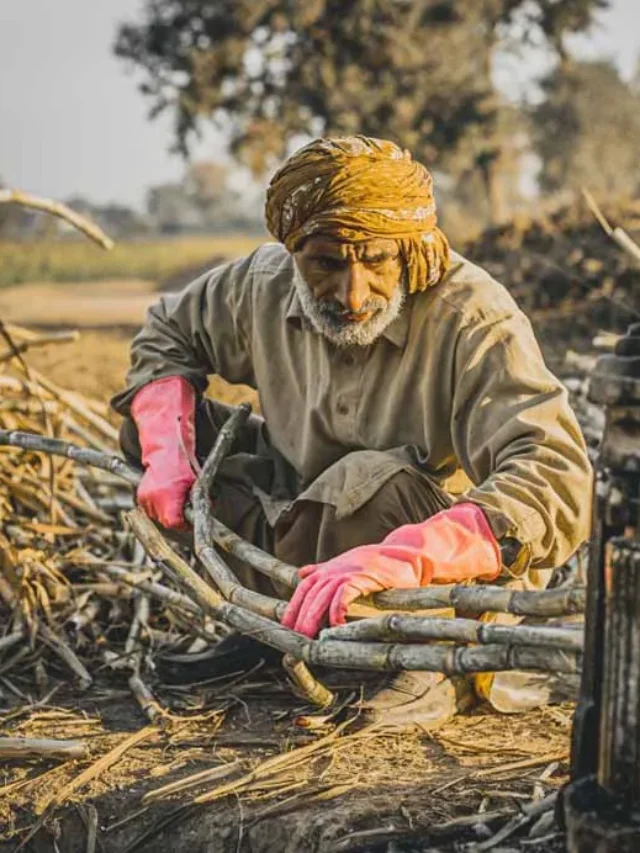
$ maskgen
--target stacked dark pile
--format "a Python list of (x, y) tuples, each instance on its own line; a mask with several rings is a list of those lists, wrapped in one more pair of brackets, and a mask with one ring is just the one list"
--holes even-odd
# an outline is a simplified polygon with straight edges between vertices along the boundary
[[(616, 244), (596, 220), (584, 201), (536, 219), (517, 217), (510, 223), (486, 231), (476, 240), (463, 248), (463, 253), (472, 261), (482, 266), (507, 287), (531, 319), (544, 346), (552, 352), (556, 346), (564, 350), (569, 346), (583, 353), (591, 348), (593, 337), (600, 332), (623, 332), (630, 322), (640, 320), (640, 263)], [(640, 236), (640, 201), (603, 206), (603, 212), (611, 225), (622, 227), (636, 242)]]

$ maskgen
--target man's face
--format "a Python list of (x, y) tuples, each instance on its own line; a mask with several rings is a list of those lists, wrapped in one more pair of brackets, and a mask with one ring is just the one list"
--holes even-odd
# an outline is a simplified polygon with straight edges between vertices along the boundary
[(357, 242), (342, 242), (325, 235), (316, 235), (307, 239), (300, 250), (293, 254), (304, 282), (296, 281), (296, 286), (305, 312), (315, 327), (338, 346), (367, 345), (373, 342), (399, 313), (404, 300), (403, 265), (396, 240), (378, 238)]

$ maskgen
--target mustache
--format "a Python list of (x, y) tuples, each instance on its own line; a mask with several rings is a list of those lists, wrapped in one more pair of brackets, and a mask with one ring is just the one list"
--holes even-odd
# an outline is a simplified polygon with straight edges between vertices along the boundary
[(377, 312), (385, 309), (388, 303), (383, 297), (368, 297), (358, 311), (347, 309), (340, 303), (336, 301), (319, 302), (318, 307), (321, 312), (325, 316), (344, 321), (348, 317), (357, 317), (364, 316), (372, 312)]

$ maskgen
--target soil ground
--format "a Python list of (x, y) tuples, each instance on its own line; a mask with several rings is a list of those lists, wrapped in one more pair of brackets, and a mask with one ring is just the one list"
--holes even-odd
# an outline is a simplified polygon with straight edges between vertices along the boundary
[[(322, 716), (294, 699), (280, 674), (272, 671), (182, 690), (154, 684), (155, 693), (173, 715), (145, 741), (127, 751), (118, 762), (69, 796), (25, 849), (37, 853), (51, 850), (54, 837), (61, 853), (78, 853), (86, 849), (88, 808), (97, 809), (100, 849), (107, 853), (206, 851), (268, 853), (325, 853), (336, 851), (426, 850), (439, 840), (438, 829), (452, 820), (472, 817), (471, 824), (484, 824), (494, 829), (534, 795), (549, 794), (566, 781), (567, 741), (572, 709), (563, 706), (502, 718), (480, 707), (432, 730), (416, 728), (399, 733), (359, 727), (357, 721), (330, 744), (327, 752), (294, 764), (295, 751), (332, 733), (332, 726), (321, 727)], [(90, 743), (90, 759), (79, 762), (6, 762), (2, 782), (13, 786), (0, 801), (0, 825), (6, 821), (1, 853), (12, 852), (45, 810), (48, 800), (102, 754), (148, 724), (129, 692), (124, 679), (101, 679), (85, 694), (64, 687), (51, 708), (34, 708), (5, 723), (3, 734), (82, 739)], [(273, 777), (189, 811), (192, 798), (223, 783), (211, 781), (145, 806), (144, 794), (202, 770), (238, 762), (233, 780), (284, 751), (290, 761)], [(483, 837), (469, 826), (449, 828), (438, 850), (452, 849), (445, 842)], [(528, 851), (554, 851), (557, 839), (534, 846), (529, 838)], [(353, 676), (341, 674), (342, 694), (348, 693)], [(390, 848), (391, 838), (404, 844)], [(307, 729), (315, 721), (319, 729)]]
[[(566, 779), (572, 706), (560, 706), (506, 718), (482, 706), (431, 730), (417, 728), (401, 734), (363, 728), (357, 719), (337, 737), (334, 720), (328, 723), (293, 697), (280, 671), (263, 671), (181, 689), (153, 682), (152, 687), (171, 715), (115, 763), (65, 797), (65, 806), (46, 813), (46, 824), (22, 849), (36, 853), (55, 850), (65, 853), (89, 850), (87, 835), (93, 808), (97, 810), (98, 838), (96, 849), (101, 853), (231, 851), (259, 853), (351, 853), (357, 851), (452, 850), (452, 841), (482, 837), (523, 804), (558, 789)], [(0, 734), (82, 739), (89, 744), (89, 757), (78, 761), (6, 761), (0, 772), (0, 853), (8, 853), (24, 842), (52, 798), (103, 755), (149, 724), (127, 689), (126, 675), (100, 673), (87, 693), (74, 689), (59, 670), (60, 688), (47, 705), (24, 704), (0, 677)], [(78, 285), (24, 286), (0, 293), (0, 315), (6, 322), (82, 328), (81, 341), (31, 351), (28, 362), (59, 384), (105, 400), (121, 386), (128, 359), (128, 342), (153, 294), (150, 285), (139, 282)], [(209, 782), (147, 805), (141, 802), (144, 794), (190, 774), (226, 763), (239, 762), (229, 779), (234, 780), (283, 752), (289, 757), (276, 773), (198, 807), (190, 805), (195, 795), (228, 781)], [(500, 850), (559, 851), (561, 838), (549, 828), (538, 844), (530, 837), (525, 848), (510, 840)], [(39, 688), (25, 676), (11, 683), (23, 696), (38, 702)], [(215, 384), (213, 391), (234, 403), (246, 397), (248, 390)], [(327, 736), (326, 751), (294, 761), (295, 750), (320, 741)], [(357, 680), (349, 672), (336, 675), (343, 698), (352, 693)], [(463, 817), (469, 826), (453, 826), (441, 837), (435, 828)], [(354, 715), (345, 709), (341, 719)]]
[(58, 283), (38, 282), (0, 289), (0, 313), (5, 323), (18, 323), (43, 327), (79, 326), (85, 328), (135, 327), (142, 323), (147, 308), (157, 297), (154, 284), (146, 280), (133, 279), (127, 280)]
[[(56, 283), (49, 282), (28, 284), (0, 289), (0, 317), (2, 322), (43, 329), (78, 329), (82, 333), (78, 341), (29, 350), (29, 363), (59, 385), (106, 401), (122, 387), (129, 362), (129, 350), (131, 339), (144, 320), (146, 309), (159, 298), (153, 282), (141, 280), (115, 280), (111, 281)], [(232, 386), (213, 376), (210, 390), (233, 405), (247, 398), (255, 402), (255, 393), (243, 386)]]

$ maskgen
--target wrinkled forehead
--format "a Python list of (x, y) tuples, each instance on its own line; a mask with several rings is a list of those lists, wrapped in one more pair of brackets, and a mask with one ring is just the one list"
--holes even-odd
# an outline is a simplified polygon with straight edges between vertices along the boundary
[(354, 252), (359, 257), (366, 256), (397, 255), (399, 247), (398, 241), (394, 239), (375, 237), (358, 241), (351, 241), (341, 240), (329, 234), (317, 234), (307, 237), (302, 245), (298, 250), (304, 255), (319, 255), (337, 257), (346, 257)]

